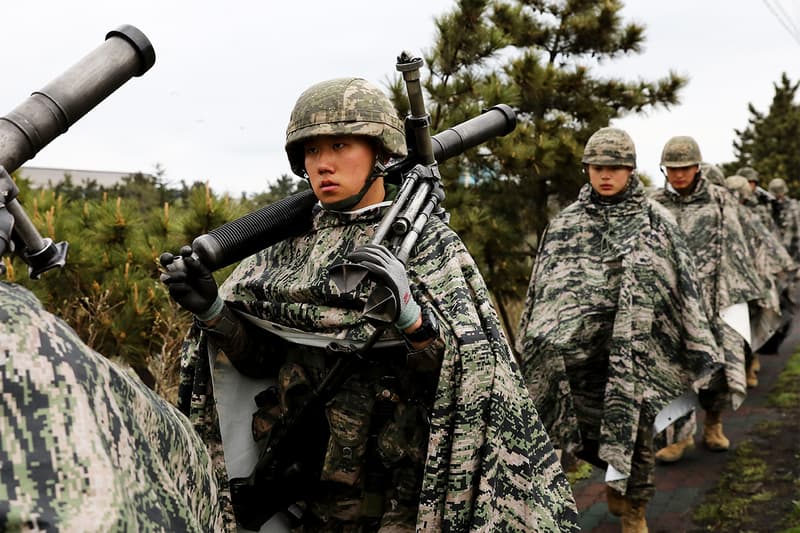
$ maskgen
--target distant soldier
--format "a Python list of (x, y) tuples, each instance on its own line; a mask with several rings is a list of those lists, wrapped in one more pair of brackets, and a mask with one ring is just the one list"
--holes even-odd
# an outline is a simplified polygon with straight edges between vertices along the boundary
[[(716, 340), (723, 353), (725, 362), (724, 372), (716, 374), (714, 380), (699, 391), (698, 399), (705, 412), (703, 442), (709, 450), (727, 451), (730, 443), (723, 431), (722, 412), (725, 408), (738, 409), (746, 395), (745, 350), (750, 338), (748, 303), (762, 298), (765, 290), (758, 277), (739, 218), (738, 203), (725, 188), (712, 184), (702, 176), (699, 165), (702, 161), (699, 145), (692, 137), (678, 136), (668, 140), (663, 149), (660, 162), (667, 179), (667, 185), (651, 196), (670, 210), (687, 237), (687, 242), (693, 255), (701, 285), (706, 311)], [(685, 450), (693, 446), (695, 429), (691, 417), (680, 419), (666, 435), (665, 445), (656, 456), (663, 461), (675, 461), (681, 458)]]
[(751, 325), (751, 339), (747, 361), (747, 385), (752, 388), (758, 385), (757, 373), (760, 368), (758, 351), (784, 324), (781, 302), (781, 295), (789, 286), (796, 276), (797, 266), (776, 235), (763, 224), (757, 202), (746, 178), (739, 176), (731, 176), (726, 179), (726, 187), (736, 195), (741, 205), (740, 218), (758, 274), (767, 290), (765, 297), (751, 303), (750, 311)]
[(590, 182), (581, 189), (578, 199), (550, 222), (541, 240), (520, 324), (517, 347), (526, 379), (540, 415), (557, 447), (606, 470), (608, 510), (622, 517), (623, 532), (647, 531), (644, 509), (654, 494), (653, 424), (658, 412), (721, 362), (704, 310), (695, 268), (682, 234), (668, 211), (645, 196), (642, 184), (635, 174), (636, 160), (634, 142), (624, 130), (606, 127), (594, 133), (585, 145), (582, 161)]
[(775, 196), (775, 200), (773, 208), (773, 216), (784, 245), (790, 254), (796, 261), (800, 261), (800, 210), (796, 201), (788, 196), (788, 188), (784, 180), (780, 178), (774, 178), (769, 185), (770, 192)]
[(700, 169), (703, 176), (710, 182), (716, 185), (724, 187), (725, 185), (725, 176), (721, 169), (717, 166), (713, 164), (705, 162), (700, 162)]
[[(750, 194), (745, 198), (740, 198), (740, 202), (751, 211), (756, 213), (767, 228), (777, 236), (778, 232), (772, 217), (771, 207), (758, 201), (750, 181), (744, 178), (746, 184), (750, 190)], [(721, 187), (727, 187), (725, 175), (718, 166), (705, 162), (700, 165), (702, 175), (710, 182)]]
[(44, 310), (34, 295), (21, 286), (0, 282), (0, 531), (97, 532), (114, 531), (173, 532), (224, 531), (222, 502), (209, 454), (188, 419), (173, 406), (144, 385), (139, 378), (88, 347), (64, 321)]

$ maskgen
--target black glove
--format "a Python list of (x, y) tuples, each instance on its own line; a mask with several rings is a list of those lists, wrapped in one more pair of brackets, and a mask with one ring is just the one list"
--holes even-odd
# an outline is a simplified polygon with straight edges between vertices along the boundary
[(217, 284), (212, 275), (211, 271), (192, 255), (192, 250), (190, 246), (185, 246), (181, 248), (179, 257), (165, 251), (160, 257), (160, 263), (166, 270), (161, 274), (160, 279), (168, 288), (170, 296), (182, 307), (194, 314), (201, 320), (209, 320), (220, 313), (224, 304), (219, 297)]
[(394, 322), (395, 326), (400, 330), (404, 330), (414, 324), (421, 315), (421, 309), (412, 296), (405, 267), (390, 251), (380, 244), (367, 244), (351, 252), (347, 259), (362, 266), (379, 279), (393, 294), (398, 306), (398, 313)]

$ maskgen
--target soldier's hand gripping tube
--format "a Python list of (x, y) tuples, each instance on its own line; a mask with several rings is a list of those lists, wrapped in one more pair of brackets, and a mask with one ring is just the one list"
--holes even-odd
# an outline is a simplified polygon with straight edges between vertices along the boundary
[[(277, 202), (270, 204), (197, 237), (192, 244), (193, 251), (208, 268), (214, 271), (235, 263), (271, 245), (304, 232), (310, 227), (310, 214), (316, 199), (312, 191), (308, 190), (287, 197)], [(479, 115), (430, 137), (435, 160), (440, 162), (461, 154), (468, 149), (479, 145), (490, 139), (510, 133), (516, 126), (515, 112), (507, 104), (497, 104)], [(392, 166), (393, 171), (408, 172), (418, 164), (416, 156), (412, 156)]]
[(170, 295), (181, 307), (194, 314), (200, 321), (206, 321), (216, 317), (222, 312), (224, 304), (218, 294), (218, 286), (212, 274), (194, 254), (189, 246), (183, 246), (178, 256), (168, 253), (163, 253), (159, 259), (164, 271), (160, 276), (160, 280), (167, 286)]
[[(21, 104), (5, 116), (0, 118), (0, 165), (9, 174), (35, 156), (39, 151), (132, 77), (141, 76), (155, 63), (155, 52), (147, 37), (134, 26), (123, 25), (107, 34), (104, 42), (74, 65), (39, 91), (34, 92)], [(4, 200), (5, 207), (14, 218), (13, 236), (23, 245), (15, 251), (29, 266), (29, 277), (36, 279), (47, 270), (64, 265), (68, 244), (64, 242), (56, 244), (40, 235), (17, 200)]]

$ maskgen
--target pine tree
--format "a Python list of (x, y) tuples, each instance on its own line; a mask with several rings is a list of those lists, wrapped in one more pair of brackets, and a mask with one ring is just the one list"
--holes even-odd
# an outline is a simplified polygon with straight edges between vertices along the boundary
[[(679, 91), (687, 81), (673, 73), (653, 82), (602, 78), (593, 71), (601, 63), (626, 54), (640, 53), (645, 31), (637, 24), (624, 24), (621, 17), (622, 2), (585, 0), (552, 1), (530, 0), (460, 0), (454, 9), (436, 19), (437, 39), (424, 60), (430, 72), (423, 81), (428, 97), (428, 107), (434, 132), (450, 127), (500, 102), (513, 106), (518, 114), (516, 131), (441, 165), (447, 198), (445, 205), (452, 215), (451, 224), (460, 234), (478, 262), (508, 328), (515, 328), (517, 309), (525, 293), (537, 239), (555, 210), (575, 199), (579, 188), (586, 182), (580, 159), (585, 142), (595, 130), (626, 114), (677, 103)], [(402, 80), (398, 77), (389, 89), (401, 114), (407, 111)]]
[[(163, 251), (177, 252), (182, 245), (191, 243), (195, 237), (244, 214), (246, 208), (226, 196), (219, 198), (204, 184), (195, 184), (186, 190), (188, 198), (173, 205), (161, 202), (163, 197), (174, 197), (174, 191), (161, 193), (159, 185), (147, 179), (132, 178), (113, 190), (120, 194), (112, 197), (106, 190), (100, 199), (88, 198), (80, 187), (35, 190), (24, 180), (18, 180), (20, 203), (42, 235), (69, 244), (68, 259), (63, 268), (50, 270), (37, 280), (27, 279), (27, 267), (17, 256), (8, 261), (7, 279), (28, 286), (39, 298), (45, 307), (65, 320), (89, 346), (109, 358), (130, 367), (147, 384), (169, 399), (175, 395), (180, 340), (188, 329), (192, 317), (171, 300), (159, 278), (158, 258)], [(233, 267), (214, 273), (218, 281), (223, 280)]]
[(734, 130), (738, 138), (733, 141), (736, 161), (722, 166), (727, 175), (733, 174), (741, 166), (753, 166), (760, 174), (760, 185), (765, 188), (772, 178), (782, 178), (786, 180), (792, 196), (800, 195), (800, 106), (794, 102), (800, 82), (792, 82), (784, 72), (779, 83), (774, 83), (775, 94), (767, 113), (759, 112), (752, 103), (748, 104), (750, 116), (747, 126), (741, 130)]

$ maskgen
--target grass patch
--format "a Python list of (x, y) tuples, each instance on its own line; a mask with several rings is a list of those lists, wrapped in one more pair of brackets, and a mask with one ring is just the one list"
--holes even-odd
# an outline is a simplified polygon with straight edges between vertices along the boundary
[(693, 517), (696, 522), (701, 523), (711, 530), (720, 530), (723, 524), (726, 529), (737, 528), (742, 529), (751, 523), (751, 509), (756, 505), (760, 505), (772, 499), (774, 494), (766, 489), (768, 464), (756, 455), (756, 449), (751, 441), (745, 441), (738, 446), (723, 472), (716, 488), (695, 511)]
[(800, 447), (795, 436), (800, 432), (800, 351), (791, 356), (768, 397), (768, 404), (781, 415), (757, 424), (750, 433), (751, 439), (740, 443), (730, 457), (714, 489), (706, 494), (705, 501), (694, 510), (693, 517), (696, 525), (704, 531), (729, 532), (766, 531), (784, 533), (800, 533)]
[(566, 473), (566, 475), (571, 486), (573, 486), (580, 480), (589, 478), (592, 475), (593, 467), (590, 463), (580, 460), (576, 460), (571, 467)]
[(800, 398), (800, 352), (796, 352), (788, 361), (786, 366), (779, 377), (777, 382), (769, 397), (769, 404), (781, 408), (791, 408), (796, 407)]

